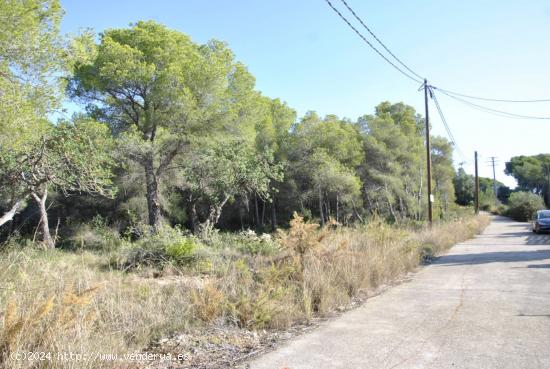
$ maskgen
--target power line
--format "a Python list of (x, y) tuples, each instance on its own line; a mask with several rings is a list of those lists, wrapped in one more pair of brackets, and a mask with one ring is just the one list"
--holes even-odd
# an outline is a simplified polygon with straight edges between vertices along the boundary
[[(402, 66), (413, 75), (421, 80), (417, 80), (399, 68), (370, 43), (343, 15), (335, 8), (329, 0), (325, 0), (334, 11), (372, 48), (385, 60), (400, 72), (409, 78), (419, 82), (424, 78), (409, 67), (402, 61), (384, 44), (345, 0), (340, 0), (356, 19), (385, 50), (390, 55)], [(449, 95), (476, 100), (497, 102), (516, 103), (531, 103), (550, 102), (550, 99), (506, 99), (482, 97), (460, 93), (434, 86), (430, 87), (437, 89)], [(509, 113), (510, 115), (515, 115), (521, 117), (516, 114)], [(545, 120), (549, 118), (541, 118)], [(509, 114), (504, 112), (504, 114)]]
[(420, 79), (424, 78), (410, 68), (403, 62), (393, 53), (390, 50), (373, 32), (348, 4), (345, 0), (340, 0), (345, 6), (352, 14), (361, 24), (374, 38), (392, 57), (400, 64), (411, 73)]
[(430, 95), (432, 98), (437, 109), (442, 122), (452, 143), (456, 149), (461, 158), (465, 161), (467, 161), (467, 160), (464, 154), (458, 145), (456, 140), (453, 135), (449, 125), (448, 124), (442, 110), (440, 105), (434, 92), (430, 88)]
[(330, 0), (325, 0), (326, 2), (332, 9), (358, 36), (382, 58), (402, 74), (408, 78), (418, 83), (422, 83), (422, 79), (418, 79), (412, 76), (400, 68), (391, 61), (381, 52), (356, 28), (351, 24), (349, 20), (342, 15), (341, 12), (334, 7)]
[(483, 112), (509, 118), (518, 119), (524, 119), (545, 120), (550, 120), (550, 117), (533, 116), (517, 114), (495, 109), (491, 108), (471, 102), (450, 94), (441, 89), (438, 90), (447, 96), (471, 107), (477, 110), (483, 111)]
[(435, 86), (431, 86), (435, 89), (437, 89), (448, 94), (461, 97), (478, 100), (494, 102), (518, 103), (533, 103), (546, 102), (550, 102), (550, 99), (544, 99), (522, 100), (499, 99), (495, 98), (488, 98), (475, 96), (463, 94), (440, 88)]

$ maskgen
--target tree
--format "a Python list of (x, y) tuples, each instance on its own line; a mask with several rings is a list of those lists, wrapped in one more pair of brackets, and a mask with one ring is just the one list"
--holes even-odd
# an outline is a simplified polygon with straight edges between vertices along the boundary
[(533, 215), (535, 211), (540, 210), (545, 208), (544, 205), (543, 200), (540, 196), (533, 193), (527, 192), (515, 192), (510, 195), (508, 209), (508, 215), (514, 219), (518, 221), (527, 221), (531, 220)]
[[(348, 168), (341, 163), (322, 149), (318, 149), (309, 159), (310, 166), (313, 173), (312, 182), (314, 187), (310, 190), (310, 197), (318, 197), (319, 213), (322, 226), (334, 214), (336, 222), (346, 218), (346, 212), (349, 217), (360, 200), (361, 190), (361, 182), (354, 171)], [(333, 213), (331, 210), (331, 204), (333, 204)]]
[(322, 119), (314, 112), (309, 112), (292, 128), (289, 152), (289, 164), (285, 188), (288, 192), (286, 197), (291, 209), (287, 213), (299, 210), (303, 213), (317, 213), (321, 222), (326, 220), (344, 205), (343, 212), (347, 212), (356, 205), (360, 205), (355, 186), (361, 182), (356, 175), (356, 169), (363, 157), (361, 138), (356, 125), (346, 120), (342, 120), (333, 115), (329, 115)]
[(550, 154), (541, 154), (533, 156), (524, 156), (512, 157), (510, 161), (506, 162), (505, 173), (512, 176), (517, 180), (519, 188), (525, 191), (530, 191), (538, 194), (544, 197), (546, 204), (550, 206)]
[[(256, 124), (256, 147), (259, 152), (267, 150), (273, 153), (274, 162), (282, 167), (283, 173), (288, 172), (289, 160), (290, 141), (291, 137), (290, 130), (296, 119), (296, 112), (278, 99), (273, 99), (263, 98), (267, 106), (264, 119), (259, 119)], [(285, 183), (281, 181), (272, 181), (270, 197), (271, 219), (271, 229), (275, 230), (277, 226), (277, 194), (282, 192)], [(256, 195), (254, 199), (256, 227), (264, 226), (263, 222), (266, 205), (266, 201), (262, 201), (262, 216), (259, 215), (260, 211)]]
[(422, 195), (424, 183), (423, 146), (423, 120), (418, 116), (413, 108), (402, 103), (394, 104), (383, 102), (376, 107), (376, 112), (375, 116), (367, 115), (359, 118), (358, 124), (361, 126), (365, 156), (360, 171), (364, 186), (363, 193), (368, 208), (371, 213), (376, 213), (395, 221), (407, 218), (420, 219), (424, 205), (424, 200)]
[(474, 176), (468, 175), (462, 167), (460, 167), (457, 172), (453, 180), (454, 187), (456, 199), (457, 204), (464, 206), (471, 205), (474, 200), (475, 185), (475, 181)]
[(88, 103), (88, 109), (94, 117), (107, 122), (124, 143), (123, 150), (129, 158), (140, 164), (144, 171), (149, 223), (155, 231), (161, 221), (161, 213), (159, 183), (169, 169), (175, 158), (184, 154), (185, 150), (197, 136), (203, 136), (216, 130), (239, 132), (253, 128), (253, 103), (258, 94), (254, 90), (254, 79), (242, 64), (235, 62), (232, 52), (222, 42), (212, 41), (205, 45), (198, 45), (192, 42), (188, 36), (150, 21), (137, 23), (128, 29), (111, 29), (102, 34), (99, 45), (91, 45), (89, 37), (82, 38), (80, 43), (81, 49), (88, 50), (86, 56), (74, 65), (74, 74), (69, 87), (71, 95)]
[(455, 192), (453, 184), (453, 180), (455, 173), (452, 160), (453, 148), (451, 143), (442, 137), (433, 137), (431, 141), (431, 149), (432, 171), (434, 186), (434, 195), (436, 202), (439, 206), (440, 217), (443, 217), (447, 212), (451, 204), (455, 203)]
[[(203, 142), (200, 150), (194, 150), (191, 157), (183, 161), (180, 170), (182, 174), (182, 183), (178, 186), (186, 195), (189, 221), (193, 230), (200, 221), (199, 231), (207, 234), (219, 221), (223, 208), (228, 201), (233, 200), (238, 196), (246, 197), (253, 193), (268, 201), (271, 191), (270, 184), (272, 180), (282, 180), (281, 166), (274, 163), (272, 154), (268, 151), (258, 155), (253, 146), (244, 142)], [(201, 205), (206, 208), (200, 218), (196, 207)]]
[(55, 243), (50, 234), (46, 203), (49, 189), (53, 188), (66, 194), (77, 192), (95, 193), (103, 195), (111, 195), (111, 168), (115, 165), (110, 153), (113, 148), (112, 139), (107, 127), (103, 124), (77, 116), (73, 122), (61, 122), (54, 126), (50, 126), (48, 130), (43, 136), (39, 149), (30, 151), (17, 160), (18, 169), (14, 178), (4, 177), (12, 183), (20, 180), (25, 193), (30, 194), (37, 204), (40, 212), (40, 223), (43, 244), (47, 248), (53, 248)]
[(65, 64), (64, 50), (59, 33), (59, 23), (63, 13), (58, 0), (1, 0), (0, 11), (3, 29), (0, 35), (0, 208), (8, 208), (7, 212), (0, 217), (0, 226), (11, 220), (24, 203), (29, 193), (20, 175), (19, 164), (22, 158), (41, 150), (42, 137), (48, 129), (47, 116), (59, 106), (61, 95), (61, 84), (59, 76), (63, 71)]

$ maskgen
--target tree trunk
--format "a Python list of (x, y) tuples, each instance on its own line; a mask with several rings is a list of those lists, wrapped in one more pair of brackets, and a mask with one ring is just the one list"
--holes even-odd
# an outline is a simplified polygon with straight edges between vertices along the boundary
[(225, 198), (218, 204), (210, 205), (209, 212), (206, 220), (201, 225), (201, 231), (207, 234), (211, 231), (218, 222), (221, 216), (223, 208), (229, 199), (229, 196), (225, 196)]
[(265, 224), (265, 216), (266, 204), (265, 200), (262, 200), (262, 206), (261, 223), (261, 227), (264, 228)]
[(49, 226), (46, 204), (47, 195), (48, 193), (47, 189), (44, 189), (43, 193), (40, 197), (36, 193), (32, 193), (33, 197), (39, 206), (40, 216), (39, 226), (41, 227), (42, 241), (44, 248), (49, 249), (53, 249), (55, 246), (54, 240), (52, 238), (50, 233)]
[(319, 186), (318, 194), (319, 196), (319, 206), (320, 218), (321, 226), (324, 226), (324, 222), (323, 205), (323, 199), (321, 187)]
[(12, 220), (22, 203), (22, 200), (19, 200), (12, 206), (10, 210), (6, 212), (3, 216), (0, 217), (0, 226)]
[(339, 221), (339, 197), (337, 193), (336, 196), (336, 207), (335, 211), (336, 217), (336, 223), (340, 222)]
[(186, 213), (189, 227), (192, 232), (195, 233), (197, 229), (198, 218), (197, 217), (196, 207), (195, 200), (190, 195), (186, 206)]
[(384, 184), (384, 188), (386, 195), (386, 197), (390, 213), (394, 219), (395, 222), (398, 223), (398, 220), (397, 215), (394, 210), (393, 206), (391, 202), (391, 199), (388, 188), (386, 183)]
[(260, 224), (259, 207), (257, 195), (258, 194), (254, 193), (254, 197), (255, 215), (255, 225), (256, 230), (259, 230), (261, 226)]
[(272, 231), (275, 231), (277, 228), (276, 209), (275, 202), (275, 198), (276, 197), (272, 196), (271, 209), (271, 225)]
[(353, 200), (351, 200), (352, 204), (352, 207), (356, 217), (360, 220), (360, 222), (364, 223), (364, 221), (362, 217), (361, 217), (356, 208), (356, 206)]
[(158, 230), (161, 220), (160, 206), (158, 190), (158, 179), (154, 169), (153, 155), (151, 152), (146, 158), (143, 164), (145, 170), (146, 180), (146, 194), (148, 210), (148, 216), (149, 224), (153, 229), (154, 233)]

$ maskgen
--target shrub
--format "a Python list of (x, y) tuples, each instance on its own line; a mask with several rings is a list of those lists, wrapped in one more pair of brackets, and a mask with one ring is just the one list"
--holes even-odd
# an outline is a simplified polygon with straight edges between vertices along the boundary
[(506, 215), (508, 211), (508, 209), (507, 205), (501, 204), (500, 204), (493, 213), (495, 215)]
[(323, 238), (325, 237), (326, 233), (324, 232), (319, 232), (319, 224), (306, 222), (303, 217), (300, 216), (294, 211), (293, 218), (290, 222), (290, 229), (283, 231), (279, 230), (278, 234), (281, 245), (288, 250), (297, 255), (303, 270), (305, 254), (319, 247)]
[(170, 263), (178, 265), (182, 265), (190, 262), (194, 260), (196, 256), (196, 251), (200, 245), (198, 241), (193, 237), (184, 234), (180, 228), (173, 228), (166, 226), (160, 228), (158, 232), (145, 235), (134, 243), (132, 247), (128, 249), (126, 259), (123, 263), (125, 268), (133, 268), (141, 266), (163, 266)]
[(194, 240), (190, 238), (185, 238), (183, 239), (177, 240), (173, 243), (165, 245), (164, 250), (166, 254), (169, 259), (179, 263), (184, 262), (191, 259), (197, 246)]
[(252, 230), (246, 230), (237, 234), (226, 232), (219, 232), (209, 239), (207, 240), (207, 244), (211, 249), (219, 251), (225, 249), (236, 250), (243, 254), (256, 255), (262, 255), (266, 256), (273, 255), (280, 251), (279, 244), (268, 234), (263, 234), (259, 236)]
[(62, 244), (63, 248), (84, 248), (102, 251), (113, 251), (120, 248), (124, 245), (125, 241), (120, 235), (118, 231), (108, 225), (107, 219), (97, 215), (92, 220), (89, 224), (83, 223), (72, 224), (67, 227)]
[(543, 200), (540, 196), (529, 192), (516, 192), (512, 193), (509, 199), (508, 210), (507, 215), (517, 221), (526, 221), (530, 220), (534, 212), (541, 209), (545, 208)]

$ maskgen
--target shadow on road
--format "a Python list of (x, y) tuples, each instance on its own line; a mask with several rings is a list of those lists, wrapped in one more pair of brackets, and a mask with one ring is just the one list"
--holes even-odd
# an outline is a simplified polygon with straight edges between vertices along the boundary
[[(499, 235), (499, 238), (505, 239), (508, 238), (513, 238), (524, 237), (526, 238), (525, 243), (527, 245), (550, 245), (550, 234), (536, 234), (530, 231), (510, 232)], [(493, 238), (493, 236), (490, 237)]]
[[(550, 250), (534, 250), (532, 251), (528, 251), (492, 252), (482, 253), (464, 254), (446, 255), (434, 260), (433, 265), (461, 265), (484, 264), (496, 262), (508, 262), (531, 261), (550, 260)], [(532, 268), (542, 267), (533, 265)]]
[[(494, 233), (489, 232), (478, 236), (470, 242), (466, 242), (465, 245), (476, 247), (476, 252), (461, 254), (444, 255), (434, 260), (431, 264), (436, 265), (452, 266), (455, 265), (465, 265), (511, 262), (550, 261), (550, 248), (534, 250), (528, 246), (550, 246), (550, 234), (533, 234), (530, 223), (513, 222), (508, 218), (500, 216), (496, 216), (491, 218), (493, 223), (507, 223), (504, 232)], [(525, 249), (516, 251), (499, 251), (483, 252), (483, 247), (491, 247), (493, 251), (495, 246), (500, 246), (504, 247), (509, 246), (527, 246)], [(525, 268), (542, 269), (550, 269), (550, 264), (537, 264), (533, 263)], [(510, 229), (507, 233), (506, 229)]]

